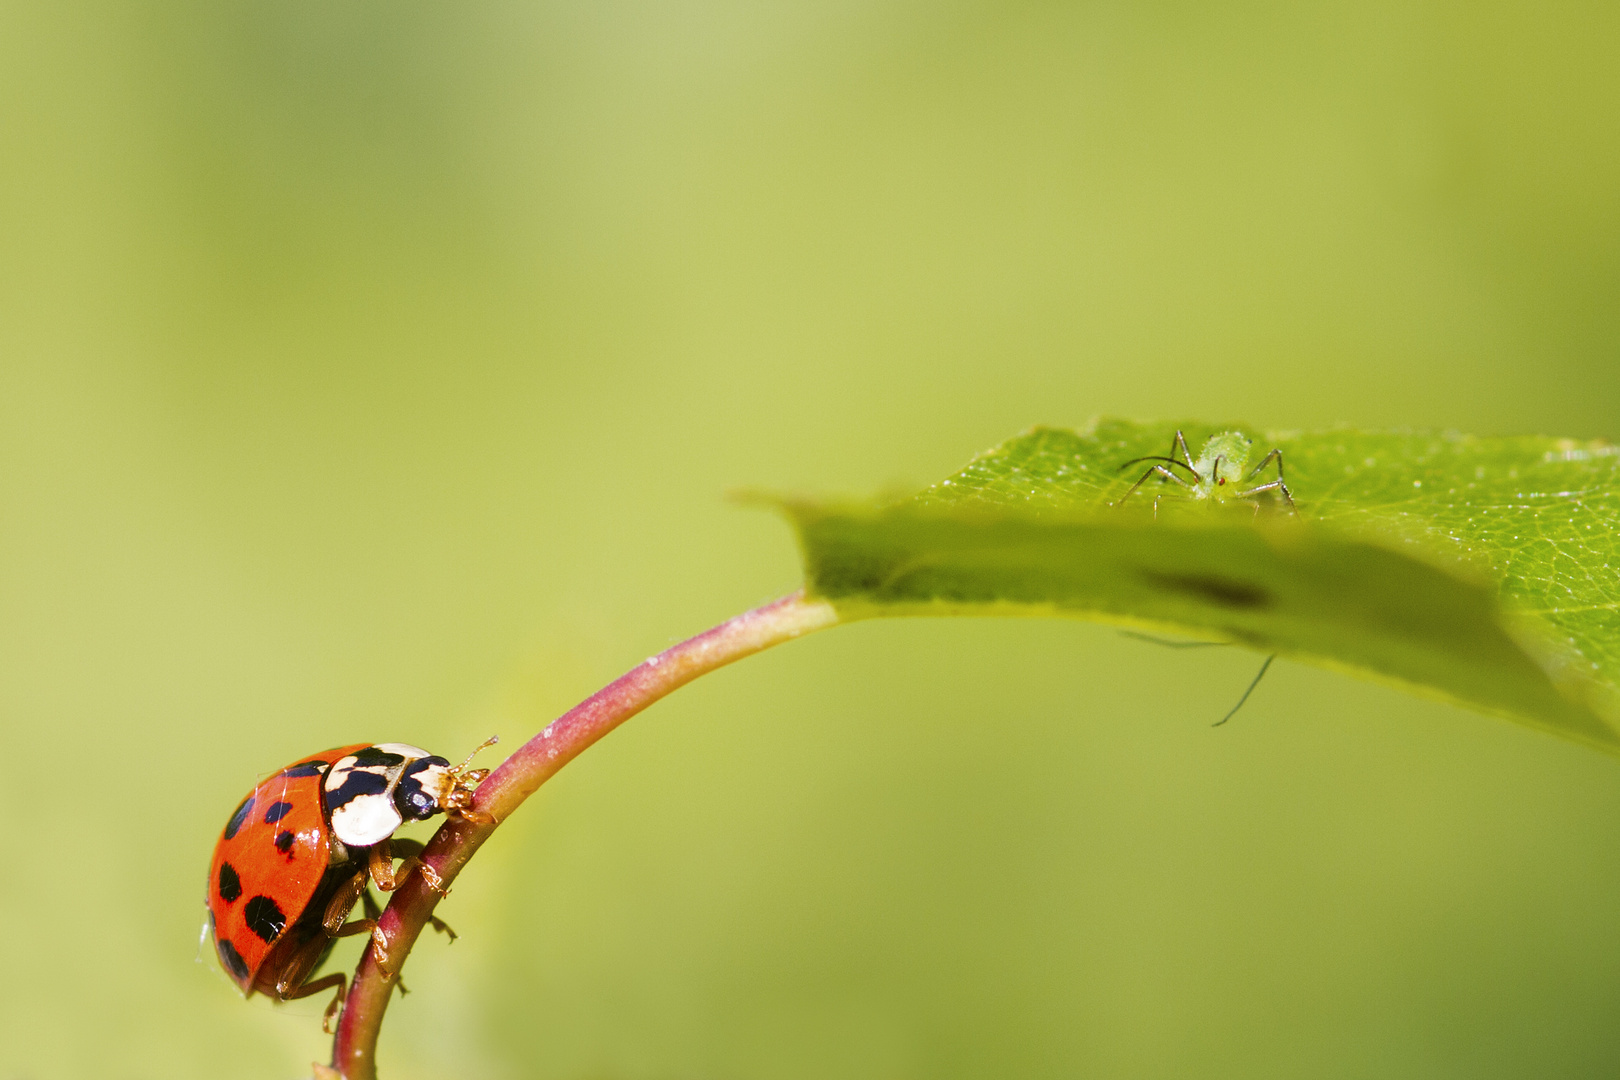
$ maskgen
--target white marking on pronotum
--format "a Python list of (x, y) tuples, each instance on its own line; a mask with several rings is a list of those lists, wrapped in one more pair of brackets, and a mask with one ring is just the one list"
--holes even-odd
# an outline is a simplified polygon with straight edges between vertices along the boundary
[(401, 756), (409, 761), (432, 756), (427, 750), (410, 744), (398, 743), (375, 744), (375, 749)]
[(391, 835), (404, 822), (387, 792), (357, 796), (332, 813), (333, 828), (346, 843), (353, 846), (370, 846)]
[(344, 758), (330, 769), (324, 783), (324, 790), (328, 796), (333, 833), (346, 845), (364, 847), (377, 843), (391, 835), (404, 821), (395, 803), (394, 791), (407, 767), (412, 763), (433, 756), (422, 748), (402, 743), (380, 743)]

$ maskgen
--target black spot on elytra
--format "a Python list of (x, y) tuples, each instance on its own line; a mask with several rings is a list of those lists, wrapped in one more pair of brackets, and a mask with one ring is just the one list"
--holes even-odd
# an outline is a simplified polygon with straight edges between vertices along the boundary
[(329, 811), (335, 811), (354, 799), (364, 795), (377, 794), (386, 790), (388, 782), (385, 776), (374, 773), (358, 771), (351, 771), (345, 775), (343, 780), (337, 788), (327, 792), (327, 806)]
[(1268, 591), (1254, 584), (1207, 574), (1172, 574), (1144, 571), (1142, 576), (1154, 585), (1180, 592), (1226, 607), (1240, 609), (1262, 609), (1272, 606), (1274, 599)]
[(279, 775), (288, 778), (302, 778), (321, 776), (328, 766), (328, 762), (321, 760), (312, 760), (289, 767)]
[(405, 758), (399, 754), (383, 751), (374, 745), (362, 749), (353, 756), (357, 765), (362, 767), (375, 766), (393, 766), (403, 763)]
[(228, 940), (216, 939), (216, 950), (222, 965), (238, 982), (245, 982), (249, 975), (249, 970), (243, 958), (234, 946)]
[(267, 943), (273, 942), (285, 927), (287, 918), (273, 899), (263, 895), (258, 895), (247, 901), (244, 910), (244, 915), (248, 928)]
[(228, 822), (224, 831), (224, 839), (233, 839), (245, 821), (253, 806), (253, 797), (250, 795), (241, 803)]
[(294, 834), (290, 831), (283, 830), (279, 833), (274, 841), (274, 845), (281, 853), (286, 854), (290, 851), (293, 845), (295, 838)]
[(266, 824), (272, 824), (278, 821), (293, 809), (293, 804), (285, 801), (277, 801), (267, 808), (263, 819)]
[(229, 862), (221, 863), (218, 876), (218, 895), (228, 904), (233, 903), (242, 895), (242, 888), (239, 874)]

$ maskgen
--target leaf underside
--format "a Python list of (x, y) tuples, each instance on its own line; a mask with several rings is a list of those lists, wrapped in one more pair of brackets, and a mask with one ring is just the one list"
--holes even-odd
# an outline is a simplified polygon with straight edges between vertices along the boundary
[[(1104, 419), (1087, 432), (1037, 428), (981, 455), (953, 477), (897, 503), (851, 505), (798, 499), (779, 503), (800, 531), (809, 594), (831, 601), (845, 619), (897, 615), (1060, 615), (1215, 638), (1387, 681), (1620, 754), (1620, 448), (1540, 437), (1478, 438), (1447, 433), (1259, 432), (1239, 424), (1144, 424)], [(1133, 457), (1169, 454), (1178, 428), (1196, 457), (1211, 434), (1236, 429), (1254, 438), (1252, 461), (1280, 448), (1298, 514), (1270, 492), (1248, 499), (1192, 499), (1183, 487), (1154, 476), (1120, 502), (1151, 462), (1120, 470)], [(1269, 467), (1254, 483), (1276, 478)]]

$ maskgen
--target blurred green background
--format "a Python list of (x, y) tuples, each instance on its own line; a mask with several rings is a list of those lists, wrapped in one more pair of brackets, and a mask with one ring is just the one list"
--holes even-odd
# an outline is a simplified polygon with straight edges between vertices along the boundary
[[(732, 486), (859, 493), (931, 481), (1032, 422), (1079, 425), (1095, 414), (1620, 436), (1620, 7), (1594, 3), (639, 3), (63, 3), (0, 2), (0, 721), (10, 794), (0, 887), (0, 1078), (296, 1078), (327, 1051), (318, 1002), (245, 1004), (196, 947), (206, 863), (223, 818), (262, 773), (349, 740), (409, 740), (456, 758), (492, 731), (514, 742), (652, 651), (798, 584), (786, 527), (723, 499)], [(1433, 1077), (1585, 1077), (1620, 1072), (1620, 770), (1613, 761), (1528, 731), (1314, 670), (1280, 663), (1232, 725), (1210, 731), (1259, 663), (1247, 652), (1171, 653), (1085, 624), (967, 620), (853, 625), (707, 677), (636, 720), (560, 775), (484, 849), (441, 910), (462, 941), (423, 940), (383, 1033), (386, 1078)]]

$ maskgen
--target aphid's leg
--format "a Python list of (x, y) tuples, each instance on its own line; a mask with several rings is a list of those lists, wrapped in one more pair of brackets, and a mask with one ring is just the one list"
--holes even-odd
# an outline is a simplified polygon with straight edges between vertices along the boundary
[(1162, 465), (1151, 466), (1114, 504), (1117, 508), (1147, 480), (1156, 474), (1170, 480), (1190, 490), (1195, 486), (1181, 478)]
[(1276, 653), (1268, 656), (1250, 684), (1238, 701), (1221, 720), (1216, 722), (1211, 726), (1220, 726), (1227, 722), (1244, 704), (1262, 679), (1276, 657)]
[(1277, 490), (1281, 492), (1290, 510), (1297, 514), (1297, 510), (1286, 482), (1284, 473), (1283, 456), (1280, 449), (1274, 448), (1244, 477), (1243, 482), (1247, 483), (1255, 477), (1275, 458), (1277, 473), (1277, 480), (1242, 493), (1238, 497), (1245, 497), (1271, 490)]
[(1244, 478), (1244, 482), (1254, 478), (1269, 464), (1274, 460), (1277, 462), (1278, 480), (1284, 480), (1283, 460), (1282, 451), (1278, 448), (1272, 448), (1261, 460)]
[(1183, 460), (1191, 469), (1192, 465), (1192, 458), (1182, 431), (1178, 429), (1173, 440), (1171, 451), (1169, 456), (1173, 459), (1178, 448), (1183, 456)]
[[(1235, 498), (1246, 498), (1274, 490), (1280, 491), (1284, 498), (1291, 512), (1297, 514), (1297, 509), (1294, 504), (1289, 490), (1283, 481), (1277, 480), (1237, 494)], [(1255, 503), (1257, 513), (1260, 505)]]
[(1211, 647), (1223, 647), (1232, 643), (1220, 641), (1180, 641), (1158, 637), (1153, 635), (1131, 630), (1120, 630), (1118, 635), (1173, 649), (1181, 649)]
[[(433, 868), (421, 860), (420, 856), (423, 846), (420, 842), (404, 839), (395, 840), (385, 839), (373, 847), (368, 862), (367, 873), (381, 891), (390, 892), (396, 889), (413, 870), (420, 871), (427, 885), (441, 895), (448, 895), (448, 891), (443, 885), (442, 879)], [(393, 869), (393, 861), (396, 855), (404, 860), (398, 870)]]

